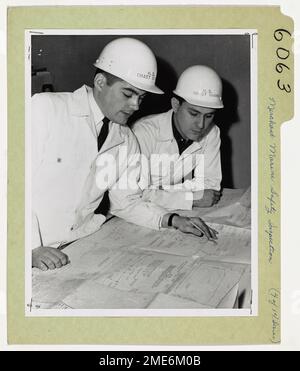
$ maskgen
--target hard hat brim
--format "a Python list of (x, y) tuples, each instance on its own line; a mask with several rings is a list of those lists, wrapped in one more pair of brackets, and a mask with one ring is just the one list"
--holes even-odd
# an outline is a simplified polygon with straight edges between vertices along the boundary
[(135, 84), (131, 82), (127, 82), (129, 83), (137, 88), (138, 88), (145, 91), (155, 94), (160, 94), (160, 95), (164, 94), (164, 91), (163, 91), (155, 85), (150, 88), (151, 87), (144, 87), (140, 84)]
[(209, 103), (206, 101), (202, 101), (204, 102), (198, 101), (184, 99), (190, 104), (206, 108), (220, 109), (225, 107), (224, 106), (222, 102), (219, 102), (215, 104), (213, 103)]
[(97, 68), (101, 69), (106, 72), (110, 73), (110, 74), (115, 76), (126, 82), (139, 89), (155, 94), (164, 94), (164, 91), (163, 91), (155, 85), (150, 86), (142, 84), (142, 83), (134, 81), (130, 79), (126, 79), (123, 77), (118, 75), (118, 74), (107, 71), (102, 67), (97, 64), (98, 63), (93, 63), (93, 65)]
[(189, 98), (183, 96), (175, 90), (174, 89), (173, 93), (183, 99), (188, 103), (193, 105), (208, 108), (219, 109), (224, 108), (223, 102), (222, 99), (220, 100), (208, 102), (207, 100), (200, 101), (202, 100), (197, 100)]

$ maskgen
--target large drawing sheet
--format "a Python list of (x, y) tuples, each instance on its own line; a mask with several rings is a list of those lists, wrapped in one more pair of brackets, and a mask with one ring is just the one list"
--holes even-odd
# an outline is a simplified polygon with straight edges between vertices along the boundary
[[(37, 305), (32, 309), (39, 309), (39, 303), (42, 310), (47, 304), (49, 308), (67, 307), (80, 309), (123, 308), (146, 308), (158, 293), (168, 294), (194, 302), (191, 308), (196, 307), (198, 302), (200, 307), (209, 307), (217, 305), (225, 294), (237, 283), (245, 268), (237, 269), (238, 265), (231, 266), (225, 263), (202, 262), (199, 266), (199, 259), (175, 256), (167, 254), (144, 252), (136, 252), (127, 251), (120, 253), (114, 250), (109, 254), (101, 249), (96, 249), (97, 253), (85, 255), (89, 259), (82, 260), (78, 266), (71, 262), (63, 271), (35, 272), (33, 280), (33, 300)], [(194, 280), (190, 282), (198, 288), (198, 280), (206, 283), (195, 296), (193, 291), (188, 295), (177, 290), (173, 293), (174, 287), (185, 284), (184, 283), (193, 271)], [(85, 273), (91, 267), (90, 274)], [(174, 304), (171, 299), (170, 306)], [(214, 277), (211, 281), (209, 276)]]
[(203, 218), (207, 222), (211, 222), (245, 228), (251, 229), (251, 190), (250, 186), (247, 190), (235, 189), (237, 190), (224, 189), (221, 197), (219, 202), (212, 207), (208, 208), (195, 208), (191, 210), (186, 211), (178, 210), (179, 215), (190, 216), (197, 216)]
[[(33, 269), (33, 298), (32, 309), (61, 309), (72, 308), (76, 309), (157, 308), (193, 308), (233, 307), (234, 302), (224, 300), (243, 276), (251, 257), (251, 235), (249, 230), (221, 224), (211, 223), (209, 225), (219, 232), (217, 244), (197, 236), (184, 234), (178, 230), (170, 229), (155, 231), (135, 225), (115, 217), (108, 220), (99, 231), (68, 246), (65, 250), (71, 262), (59, 270), (43, 272)], [(220, 206), (213, 208), (212, 213), (217, 213), (213, 220), (218, 218), (218, 212), (238, 204), (240, 200), (248, 195), (241, 190), (225, 190)], [(248, 296), (250, 281), (249, 276), (244, 288)], [(244, 301), (245, 308), (249, 306), (249, 299)]]
[(236, 286), (245, 270), (245, 265), (239, 264), (232, 264), (219, 262), (199, 261), (197, 263), (185, 278), (174, 286), (171, 291), (172, 294), (186, 299), (197, 301), (205, 305), (209, 305), (213, 307), (217, 307), (225, 296)]
[(147, 308), (150, 309), (212, 309), (212, 307), (208, 305), (204, 305), (197, 302), (193, 300), (191, 300), (170, 294), (158, 293), (148, 306)]
[(193, 255), (205, 259), (222, 261), (235, 263), (250, 264), (251, 260), (251, 232), (247, 229), (239, 228), (221, 224), (209, 223), (211, 227), (218, 231), (218, 238), (215, 244), (213, 241), (209, 241), (205, 236), (201, 238), (196, 236), (183, 234), (179, 231), (169, 230), (164, 231), (148, 244), (147, 247), (143, 247), (141, 249), (155, 251), (184, 256)]
[(247, 229), (239, 228), (226, 225), (222, 225), (213, 223), (209, 223), (209, 225), (219, 232), (218, 237), (217, 244), (213, 244), (213, 243), (209, 241), (202, 245), (200, 249), (201, 253), (207, 254), (202, 258), (204, 259), (215, 260), (227, 262), (249, 264), (251, 263), (251, 232)]
[[(154, 251), (172, 255), (185, 256), (195, 256), (205, 259), (225, 261), (239, 263), (250, 264), (251, 250), (251, 231), (247, 229), (223, 224), (209, 223), (211, 227), (218, 231), (218, 239), (216, 244), (204, 237), (200, 238), (196, 236), (183, 233), (177, 230), (171, 229), (166, 229), (159, 231), (155, 231), (140, 227), (117, 218), (113, 218), (109, 222), (105, 224), (102, 230), (90, 236), (85, 239), (85, 244), (92, 247), (103, 246), (110, 250), (113, 249)], [(73, 259), (84, 259), (83, 251), (73, 248), (71, 244), (66, 252), (75, 254)]]
[(205, 221), (214, 221), (215, 223), (226, 224), (239, 227), (251, 229), (251, 191), (250, 186), (245, 192), (238, 200), (239, 201), (232, 202), (225, 206), (216, 208), (213, 210), (205, 214)]
[[(217, 244), (207, 240), (205, 237), (201, 238), (193, 235), (185, 234), (177, 230), (171, 229), (164, 229), (160, 231), (156, 231), (134, 225), (118, 218), (111, 218), (103, 227), (99, 232), (89, 236), (84, 239), (84, 248), (76, 248), (77, 244), (82, 245), (81, 241), (76, 242), (68, 246), (65, 251), (70, 257), (71, 261), (84, 260), (90, 254), (96, 253), (98, 248), (106, 249), (110, 251), (115, 249), (119, 250), (140, 250), (161, 252), (167, 254), (182, 256), (195, 256), (203, 258), (217, 259), (225, 261), (250, 264), (251, 240), (251, 232), (247, 229), (213, 223), (208, 224), (218, 231), (218, 237)], [(90, 270), (94, 270), (93, 266), (96, 262), (92, 262)], [(95, 269), (100, 268), (96, 266)]]
[[(194, 236), (185, 235), (179, 231), (167, 230), (156, 232), (141, 228), (117, 218), (113, 218), (107, 222), (103, 229), (98, 232), (68, 246), (65, 250), (70, 259), (70, 263), (59, 270), (43, 272), (35, 269), (33, 276), (33, 301), (38, 304), (32, 309), (38, 309), (39, 302), (42, 309), (46, 305), (53, 308), (66, 307), (81, 309), (130, 308), (146, 308), (158, 294), (170, 294), (170, 306), (176, 306), (174, 300), (178, 302), (180, 308), (183, 300), (191, 301), (191, 309), (199, 304), (199, 308), (217, 306), (223, 297), (238, 281), (245, 269), (245, 265), (222, 263), (228, 261), (235, 263), (250, 263), (247, 259), (250, 249), (247, 232), (238, 236), (234, 228), (228, 232), (228, 226), (213, 225), (220, 231), (218, 246)], [(193, 287), (188, 296), (182, 294), (179, 289), (174, 290), (179, 284), (181, 288), (188, 279)], [(240, 245), (231, 245), (236, 234), (240, 239)], [(199, 292), (195, 295), (194, 290), (199, 287), (198, 280), (203, 283)], [(166, 306), (168, 296), (164, 296), (162, 307)], [(211, 260), (211, 262), (204, 261), (200, 263), (201, 259)], [(214, 258), (219, 262), (213, 263)], [(190, 282), (191, 271), (193, 278)], [(238, 255), (237, 250), (243, 252)], [(155, 305), (158, 306), (158, 298)]]

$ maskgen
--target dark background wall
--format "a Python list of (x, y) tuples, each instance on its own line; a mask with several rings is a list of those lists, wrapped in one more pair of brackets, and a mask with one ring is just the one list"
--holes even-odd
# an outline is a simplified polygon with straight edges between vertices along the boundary
[[(131, 120), (152, 113), (158, 113), (170, 109), (170, 93), (175, 88), (177, 79), (184, 69), (195, 64), (205, 64), (215, 69), (223, 80), (223, 97), (225, 108), (218, 112), (216, 121), (221, 130), (222, 146), (221, 153), (222, 157), (223, 187), (242, 188), (249, 186), (251, 181), (251, 158), (250, 91), (250, 37), (246, 35), (134, 35), (134, 37), (143, 41), (151, 48), (157, 57), (158, 65), (158, 74), (157, 85), (167, 93), (163, 96), (147, 95), (138, 113)], [(93, 64), (106, 44), (118, 36), (100, 35), (37, 35), (32, 37), (32, 62), (33, 72), (40, 71), (32, 80), (32, 93), (41, 92), (41, 83), (52, 84), (55, 91), (73, 91), (85, 84), (92, 86), (95, 68)]]

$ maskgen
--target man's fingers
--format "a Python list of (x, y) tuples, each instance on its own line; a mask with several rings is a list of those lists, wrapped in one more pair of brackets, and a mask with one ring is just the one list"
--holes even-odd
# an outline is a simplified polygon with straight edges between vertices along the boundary
[(64, 254), (64, 255), (61, 259), (63, 265), (68, 265), (66, 264), (70, 263), (70, 261), (67, 255)]
[(50, 257), (52, 261), (55, 265), (56, 268), (60, 268), (64, 265), (68, 264), (70, 262), (68, 256), (60, 251), (54, 250), (48, 255)]
[(43, 247), (42, 246), (37, 248), (32, 251), (32, 266), (40, 269), (44, 271), (50, 269), (52, 270), (56, 268), (60, 268), (64, 265), (68, 264), (70, 262), (67, 255), (55, 248), (47, 246)]
[(204, 236), (204, 232), (203, 232), (199, 229), (193, 226), (192, 226), (190, 227), (189, 228), (189, 233), (191, 233), (199, 237), (203, 237)]
[(213, 239), (217, 239), (218, 237), (217, 236), (218, 232), (215, 230), (209, 227), (210, 233)]
[(216, 193), (215, 193), (213, 197), (213, 204), (215, 204), (219, 201), (220, 197), (220, 194)]
[(51, 270), (55, 269), (56, 267), (54, 263), (51, 259), (51, 258), (47, 256), (43, 256), (42, 258), (42, 262)]
[(62, 267), (62, 263), (59, 257), (58, 258), (55, 254), (51, 254), (51, 257), (50, 257), (56, 268), (58, 268)]
[(221, 196), (221, 192), (219, 191), (214, 191), (214, 203), (217, 203), (219, 200)]
[(205, 235), (208, 240), (216, 240), (218, 232), (212, 228), (211, 228), (207, 225), (205, 223), (201, 218), (197, 217), (192, 217), (194, 218), (183, 218), (181, 219), (185, 219), (185, 224), (179, 227), (178, 227), (182, 232), (186, 233), (190, 233), (195, 235), (199, 237), (203, 237)]
[(58, 259), (59, 259), (61, 265), (59, 266), (63, 265), (66, 265), (69, 261), (68, 256), (59, 250), (58, 249), (54, 249), (50, 252)]
[(217, 239), (217, 236), (218, 232), (212, 228), (207, 225), (204, 221), (202, 221), (203, 225), (204, 226), (206, 227), (210, 235), (210, 237), (208, 238)]
[(205, 232), (205, 236), (208, 238), (213, 238), (213, 235), (209, 227), (202, 221), (200, 221), (200, 223), (202, 227), (202, 228)]
[(210, 235), (210, 231), (206, 224), (199, 218), (195, 218), (197, 219), (193, 219), (192, 222), (197, 225), (198, 228), (203, 232), (206, 237), (210, 239), (211, 237), (212, 239), (211, 233)]
[(40, 269), (44, 271), (48, 270), (48, 267), (42, 262), (40, 262), (39, 267)]
[(215, 230), (211, 228), (207, 225), (206, 224), (201, 218), (196, 218), (198, 219), (196, 224), (200, 227), (203, 231), (205, 235), (208, 239), (217, 239), (217, 234)]

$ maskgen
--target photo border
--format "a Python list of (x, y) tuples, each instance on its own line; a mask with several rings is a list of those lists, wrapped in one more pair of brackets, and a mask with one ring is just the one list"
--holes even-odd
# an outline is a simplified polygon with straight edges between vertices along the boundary
[[(143, 29), (136, 30), (122, 29), (109, 30), (105, 29), (91, 30), (37, 30), (25, 30), (25, 114), (26, 118), (25, 133), (25, 212), (25, 315), (30, 317), (61, 316), (65, 317), (72, 316), (97, 316), (114, 317), (118, 316), (175, 317), (208, 316), (256, 316), (258, 312), (258, 294), (257, 286), (258, 282), (257, 239), (257, 44), (257, 30), (253, 29), (198, 30), (162, 29), (149, 30)], [(250, 308), (226, 309), (115, 309), (44, 309), (32, 310), (32, 281), (31, 258), (31, 237), (30, 233), (32, 229), (31, 222), (31, 165), (32, 161), (30, 151), (31, 145), (31, 112), (30, 108), (31, 86), (32, 42), (31, 37), (38, 35), (44, 36), (51, 35), (78, 35), (82, 36), (91, 35), (161, 35), (175, 35), (204, 35), (226, 36), (235, 35), (249, 35), (251, 40), (249, 53), (250, 59), (250, 94), (251, 156), (251, 206), (251, 250), (251, 280), (249, 289), (251, 293)]]

